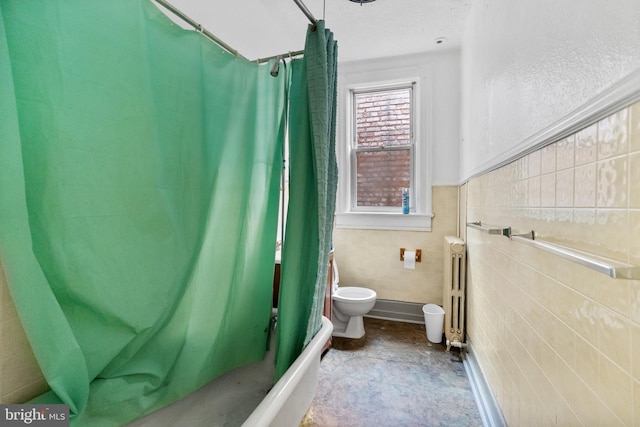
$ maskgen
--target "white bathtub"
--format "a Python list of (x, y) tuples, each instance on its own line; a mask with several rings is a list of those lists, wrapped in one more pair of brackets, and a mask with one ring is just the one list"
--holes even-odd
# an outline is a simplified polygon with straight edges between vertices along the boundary
[(172, 427), (178, 425), (200, 426), (259, 427), (298, 427), (316, 393), (321, 352), (324, 345), (331, 336), (333, 329), (333, 324), (323, 316), (321, 329), (279, 381), (274, 385), (274, 348), (273, 344), (264, 361), (233, 370), (216, 379), (185, 398), (129, 424), (128, 427)]

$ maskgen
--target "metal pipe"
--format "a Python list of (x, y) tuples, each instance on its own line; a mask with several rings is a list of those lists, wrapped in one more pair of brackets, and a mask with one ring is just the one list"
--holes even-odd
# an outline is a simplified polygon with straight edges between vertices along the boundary
[(476, 229), (483, 232), (490, 234), (509, 236), (510, 234), (510, 227), (493, 227), (483, 224), (480, 220), (475, 222), (468, 222), (467, 227)]
[(289, 52), (277, 55), (275, 55), (268, 57), (256, 59), (254, 62), (258, 64), (262, 64), (268, 62), (273, 59), (290, 57), (288, 58), (291, 59), (296, 56), (299, 56), (304, 55), (304, 50), (300, 50), (300, 51)]
[(462, 343), (459, 341), (455, 341), (451, 342), (450, 340), (446, 340), (446, 342), (447, 348), (454, 347), (462, 349), (466, 349), (467, 348), (467, 344), (466, 343)]
[(153, 0), (174, 14), (193, 27), (197, 31), (201, 33), (222, 48), (235, 56), (248, 60), (236, 50), (230, 46), (196, 22), (184, 13), (169, 3), (165, 0)]
[(302, 1), (303, 0), (293, 0), (296, 4), (306, 16), (309, 20), (315, 29), (315, 27), (318, 21), (312, 14), (306, 6)]

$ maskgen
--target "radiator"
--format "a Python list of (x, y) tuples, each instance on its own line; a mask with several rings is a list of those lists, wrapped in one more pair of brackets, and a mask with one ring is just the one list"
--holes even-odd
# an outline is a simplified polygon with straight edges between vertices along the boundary
[(443, 296), (443, 307), (445, 311), (444, 328), (446, 338), (447, 350), (448, 352), (451, 346), (463, 347), (464, 339), (465, 311), (466, 258), (464, 241), (456, 237), (449, 236), (445, 236), (444, 241), (444, 273)]

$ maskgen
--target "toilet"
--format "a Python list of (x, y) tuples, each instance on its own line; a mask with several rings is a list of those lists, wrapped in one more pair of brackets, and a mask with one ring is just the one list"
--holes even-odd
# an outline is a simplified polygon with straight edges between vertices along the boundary
[(339, 287), (339, 277), (337, 263), (333, 260), (332, 307), (332, 321), (334, 328), (332, 336), (357, 339), (362, 338), (365, 334), (363, 316), (369, 312), (373, 307), (376, 301), (377, 296), (376, 292), (370, 289), (361, 287)]

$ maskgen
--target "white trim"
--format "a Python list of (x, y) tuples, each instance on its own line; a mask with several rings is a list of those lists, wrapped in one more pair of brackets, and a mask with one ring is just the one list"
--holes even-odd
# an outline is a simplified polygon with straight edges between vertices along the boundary
[[(432, 67), (428, 65), (416, 65), (414, 66), (387, 67), (371, 71), (364, 71), (359, 66), (343, 74), (339, 80), (339, 124), (337, 132), (337, 152), (341, 177), (349, 177), (339, 181), (336, 209), (336, 228), (346, 228), (431, 231), (432, 205), (432, 174), (431, 161), (432, 153), (433, 111), (432, 104), (433, 88)], [(351, 208), (351, 179), (352, 169), (350, 152), (352, 121), (350, 108), (351, 90), (370, 89), (374, 87), (394, 86), (415, 82), (413, 99), (414, 105), (414, 142), (414, 163), (413, 178), (417, 192), (411, 202), (412, 210), (409, 215), (391, 212), (365, 212)]]
[(410, 214), (379, 212), (372, 213), (350, 212), (336, 214), (336, 228), (363, 229), (401, 230), (410, 231), (431, 231), (431, 220), (435, 214)]
[[(375, 152), (402, 151), (408, 150), (410, 159), (409, 172), (410, 212), (416, 212), (415, 204), (420, 198), (420, 194), (416, 190), (415, 172), (416, 166), (416, 140), (419, 135), (416, 124), (417, 115), (416, 92), (419, 87), (416, 81), (405, 81), (400, 83), (365, 85), (348, 86), (349, 96), (348, 110), (349, 118), (347, 132), (348, 150), (350, 158), (350, 174), (349, 189), (350, 195), (349, 208), (350, 212), (370, 213), (397, 212), (399, 208), (388, 206), (357, 206), (357, 155), (361, 152), (371, 153)], [(357, 124), (355, 124), (356, 112), (356, 96), (363, 94), (368, 95), (383, 92), (387, 93), (401, 90), (408, 90), (409, 94), (410, 116), (410, 140), (408, 145), (386, 147), (358, 147), (356, 142), (357, 138)]]
[(591, 100), (551, 125), (541, 130), (499, 155), (471, 170), (468, 177), (463, 180), (463, 183), (473, 178), (501, 167), (530, 153), (567, 137), (632, 104), (640, 99), (640, 70), (637, 70), (619, 81), (609, 88), (602, 92)]
[(423, 309), (424, 303), (408, 302), (383, 299), (377, 299), (373, 308), (364, 317), (416, 324), (425, 325)]
[(462, 358), (465, 371), (470, 382), (473, 394), (477, 404), (484, 427), (504, 427), (508, 425), (488, 385), (475, 356), (470, 339), (467, 336), (467, 351), (461, 349), (460, 353)]

